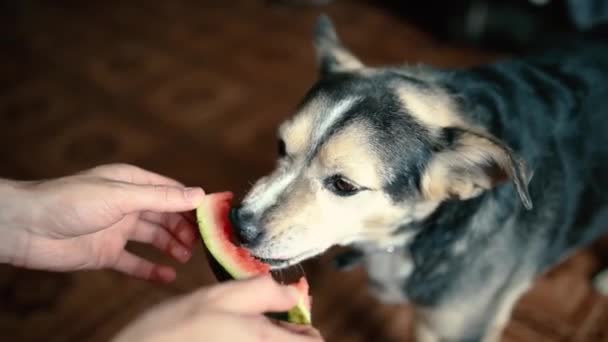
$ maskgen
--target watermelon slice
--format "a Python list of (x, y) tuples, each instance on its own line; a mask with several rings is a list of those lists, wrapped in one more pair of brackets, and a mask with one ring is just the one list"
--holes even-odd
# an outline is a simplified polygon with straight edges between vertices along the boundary
[[(255, 258), (244, 248), (239, 246), (234, 235), (232, 225), (229, 219), (229, 212), (233, 195), (230, 191), (206, 195), (203, 201), (196, 211), (197, 220), (200, 233), (208, 254), (212, 270), (220, 281), (235, 279), (243, 279), (258, 275), (271, 273), (269, 265)], [(286, 314), (270, 315), (275, 318), (285, 319), (289, 322), (299, 324), (311, 324), (311, 301), (309, 295), (309, 286), (305, 277), (301, 277), (295, 284), (291, 284), (301, 293), (300, 299), (294, 308), (290, 309)]]

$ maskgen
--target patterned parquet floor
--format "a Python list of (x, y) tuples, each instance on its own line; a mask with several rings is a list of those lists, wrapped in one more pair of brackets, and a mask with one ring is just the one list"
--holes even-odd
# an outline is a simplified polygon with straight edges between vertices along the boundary
[[(291, 111), (317, 74), (310, 39), (311, 25), (321, 9), (268, 4), (262, 1), (157, 1), (35, 1), (25, 0), (0, 2), (0, 176), (24, 179), (59, 176), (106, 162), (130, 162), (205, 188), (208, 192), (230, 189), (242, 194), (253, 180), (272, 168), (275, 151), (275, 128)], [(178, 281), (167, 286), (149, 284), (106, 271), (57, 274), (0, 267), (0, 341), (105, 341), (140, 312), (164, 299), (214, 282), (201, 249), (187, 265), (178, 266)], [(504, 337), (506, 341), (608, 341), (608, 301), (590, 287), (589, 277), (608, 260), (605, 243), (576, 254), (537, 282), (534, 288), (520, 301)], [(342, 274), (329, 268), (329, 254), (305, 263), (315, 299), (314, 319), (328, 341), (410, 341), (412, 310), (407, 306), (383, 306), (367, 294), (362, 270)], [(367, 63), (423, 62), (443, 66), (467, 66), (497, 58), (493, 53), (441, 44), (428, 35), (367, 1), (337, 1), (322, 9), (332, 16), (344, 41)], [(131, 248), (156, 258), (156, 253), (133, 244)]]

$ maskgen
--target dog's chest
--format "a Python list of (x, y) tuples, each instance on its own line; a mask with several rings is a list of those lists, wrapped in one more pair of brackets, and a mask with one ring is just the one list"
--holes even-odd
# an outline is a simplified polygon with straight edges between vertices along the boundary
[(401, 247), (393, 249), (380, 249), (362, 248), (365, 255), (363, 259), (363, 264), (368, 274), (370, 291), (380, 300), (387, 303), (402, 303), (408, 300), (405, 291), (405, 284), (413, 269), (413, 264), (411, 258), (409, 258), (406, 249)]

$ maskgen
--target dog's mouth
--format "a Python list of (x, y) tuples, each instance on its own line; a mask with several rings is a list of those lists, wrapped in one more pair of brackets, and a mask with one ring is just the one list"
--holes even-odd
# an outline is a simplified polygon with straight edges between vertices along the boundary
[(292, 266), (296, 265), (301, 261), (304, 259), (298, 258), (283, 259), (269, 258), (265, 258), (254, 256), (254, 258), (263, 262), (269, 265), (271, 270), (276, 271), (280, 271), (291, 267)]
[(252, 254), (253, 257), (271, 266), (271, 270), (279, 270), (284, 269), (297, 264), (305, 260), (315, 256), (323, 252), (323, 250), (310, 250), (310, 251), (302, 253), (294, 257), (288, 258), (266, 258), (262, 257)]
[(253, 257), (256, 258), (256, 259), (270, 265), (272, 267), (279, 267), (282, 265), (288, 265), (291, 259), (281, 259), (263, 258), (255, 256)]

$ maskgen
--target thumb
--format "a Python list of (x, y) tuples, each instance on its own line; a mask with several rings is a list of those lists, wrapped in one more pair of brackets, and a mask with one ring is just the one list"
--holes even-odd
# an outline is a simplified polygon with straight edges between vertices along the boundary
[(123, 212), (128, 213), (138, 211), (177, 212), (193, 210), (200, 204), (204, 196), (204, 192), (202, 188), (198, 187), (183, 187), (171, 185), (145, 185), (125, 183), (120, 188), (117, 200), (119, 208)]
[(246, 280), (234, 281), (217, 286), (217, 288), (209, 294), (214, 305), (220, 309), (241, 314), (260, 314), (266, 312), (274, 312), (287, 311), (297, 304), (299, 294), (295, 288), (288, 286), (282, 286), (275, 282), (271, 276), (267, 275)]

